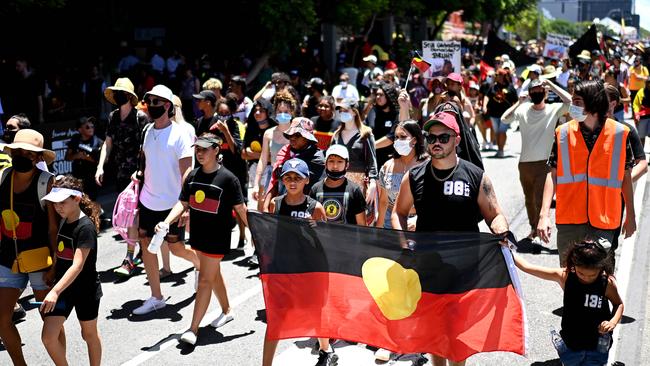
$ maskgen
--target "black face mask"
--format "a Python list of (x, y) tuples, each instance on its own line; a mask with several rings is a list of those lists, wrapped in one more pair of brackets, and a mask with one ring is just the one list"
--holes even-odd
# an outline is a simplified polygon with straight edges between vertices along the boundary
[(164, 106), (148, 106), (147, 110), (152, 119), (156, 120), (157, 119), (161, 117), (165, 112), (166, 111)]
[(450, 97), (454, 97), (458, 95), (456, 91), (455, 90), (451, 90), (449, 89), (448, 88), (447, 93)]
[(327, 177), (333, 180), (337, 180), (341, 179), (345, 177), (346, 171), (332, 171), (328, 169), (326, 169), (326, 173)]
[(531, 93), (529, 94), (531, 101), (535, 104), (539, 104), (544, 100), (545, 94), (546, 93), (541, 93), (537, 92), (535, 93)]
[(129, 98), (128, 97), (125, 93), (117, 92), (115, 94), (114, 92), (113, 98), (116, 104), (116, 105), (121, 106), (129, 102)]
[(32, 160), (26, 157), (18, 155), (19, 156), (13, 156), (12, 159), (12, 166), (14, 170), (21, 173), (25, 173), (30, 171), (33, 169), (34, 165)]
[(13, 142), (14, 138), (17, 131), (18, 130), (6, 130), (4, 131), (3, 140), (8, 144), (14, 143)]

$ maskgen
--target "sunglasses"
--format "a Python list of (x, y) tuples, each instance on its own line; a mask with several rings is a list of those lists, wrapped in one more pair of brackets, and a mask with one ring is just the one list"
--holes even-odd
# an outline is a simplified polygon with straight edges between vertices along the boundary
[(88, 124), (84, 126), (84, 129), (90, 130), (88, 129), (94, 129), (95, 127), (95, 126), (91, 124)]
[(320, 109), (331, 109), (331, 106), (329, 105), (318, 105), (317, 108)]
[(426, 133), (425, 138), (428, 144), (433, 144), (437, 142), (435, 141), (438, 141), (443, 144), (444, 144), (448, 143), (451, 137), (455, 137), (456, 136), (448, 133), (444, 133), (439, 135), (431, 134), (427, 134)]
[(155, 106), (159, 106), (164, 105), (166, 101), (162, 99), (153, 98), (149, 98), (145, 100), (145, 103), (148, 105)]

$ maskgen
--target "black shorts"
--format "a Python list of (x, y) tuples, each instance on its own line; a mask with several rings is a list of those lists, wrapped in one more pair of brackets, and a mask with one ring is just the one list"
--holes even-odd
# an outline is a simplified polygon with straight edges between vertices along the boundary
[[(139, 229), (145, 232), (145, 236), (151, 238), (155, 235), (155, 228), (158, 223), (164, 221), (172, 209), (161, 211), (154, 211), (147, 208), (140, 203), (139, 204)], [(184, 227), (181, 228), (175, 223), (170, 225), (168, 235), (167, 233), (166, 239), (170, 236), (176, 236), (177, 240), (171, 243), (184, 241), (185, 235), (185, 231)]]
[(231, 248), (230, 247), (231, 237), (228, 232), (228, 235), (219, 236), (218, 238), (211, 238), (204, 240), (199, 237), (195, 238), (192, 234), (189, 241), (191, 248), (202, 253), (207, 256), (214, 257), (224, 256), (230, 253)]
[(77, 296), (67, 296), (60, 296), (54, 309), (54, 310), (49, 313), (43, 314), (45, 316), (62, 316), (67, 319), (74, 308), (78, 321), (89, 321), (97, 319), (100, 302), (100, 298), (91, 296), (75, 297)]

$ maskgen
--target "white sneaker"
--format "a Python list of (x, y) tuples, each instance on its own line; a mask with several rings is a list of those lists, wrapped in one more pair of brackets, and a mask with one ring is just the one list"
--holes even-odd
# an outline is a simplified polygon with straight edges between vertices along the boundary
[(233, 315), (233, 311), (232, 310), (227, 314), (222, 313), (213, 321), (212, 321), (210, 325), (215, 328), (218, 328), (223, 326), (234, 319)]
[(389, 361), (391, 356), (391, 351), (381, 348), (375, 352), (375, 359), (381, 361)]
[(180, 341), (186, 343), (190, 345), (195, 345), (197, 340), (197, 335), (193, 332), (190, 330), (185, 331), (180, 338)]
[(151, 297), (145, 301), (141, 306), (133, 310), (132, 313), (135, 315), (142, 315), (147, 314), (153, 311), (161, 309), (165, 307), (166, 303), (164, 299), (158, 299), (154, 297)]

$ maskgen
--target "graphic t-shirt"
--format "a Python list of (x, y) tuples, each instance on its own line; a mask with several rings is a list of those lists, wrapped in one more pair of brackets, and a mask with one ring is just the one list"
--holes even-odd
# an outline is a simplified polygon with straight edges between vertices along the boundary
[(233, 221), (232, 212), (233, 206), (244, 203), (238, 179), (226, 168), (222, 166), (213, 173), (206, 173), (200, 168), (195, 169), (190, 172), (183, 185), (179, 200), (190, 204), (190, 243), (194, 246), (195, 244), (226, 243), (230, 244), (230, 239)]
[(345, 181), (340, 187), (331, 188), (325, 185), (323, 179), (313, 186), (310, 193), (310, 197), (314, 198), (322, 204), (324, 208), (328, 222), (335, 222), (351, 224), (356, 224), (356, 215), (365, 211), (366, 204), (364, 196), (359, 186), (346, 178)]
[(99, 160), (100, 150), (104, 141), (93, 135), (89, 140), (82, 140), (81, 135), (77, 133), (77, 135), (72, 136), (67, 146), (73, 153), (84, 152), (90, 155), (95, 161), (95, 163), (84, 159), (77, 159), (72, 162), (72, 172), (74, 176), (80, 179), (84, 179), (89, 177), (93, 177), (97, 168), (97, 163)]
[(96, 268), (97, 252), (97, 235), (94, 224), (87, 215), (71, 223), (65, 222), (61, 227), (57, 236), (57, 245), (55, 253), (57, 259), (55, 267), (57, 283), (62, 278), (67, 270), (72, 266), (76, 248), (89, 248), (90, 252), (85, 261), (82, 270), (74, 281), (64, 292), (68, 296), (72, 295), (77, 296), (83, 294), (84, 296), (94, 294), (97, 299), (101, 297), (102, 293), (98, 275)]

